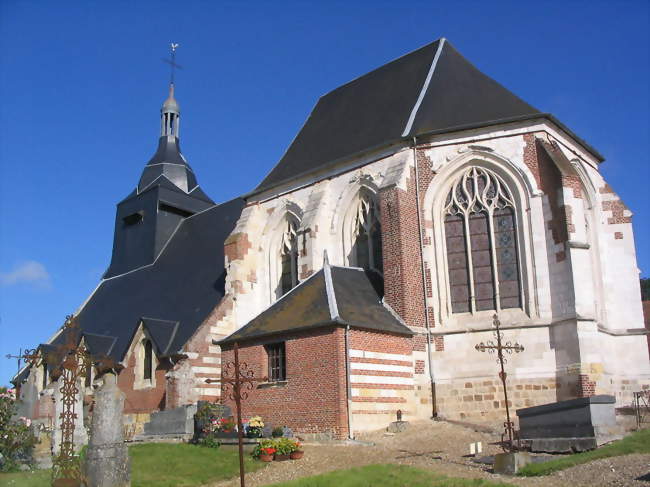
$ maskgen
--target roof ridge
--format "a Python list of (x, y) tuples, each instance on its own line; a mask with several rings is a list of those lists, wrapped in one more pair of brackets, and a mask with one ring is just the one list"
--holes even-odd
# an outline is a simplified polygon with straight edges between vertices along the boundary
[(413, 107), (406, 125), (402, 134), (402, 137), (407, 136), (411, 130), (416, 116), (425, 95), (429, 88), (430, 82), (435, 70), (442, 51), (446, 41), (444, 37), (439, 40), (439, 44), (421, 90), (417, 99)]
[(327, 254), (327, 250), (324, 250), (323, 259), (323, 269), (325, 282), (327, 301), (328, 301), (330, 316), (333, 321), (340, 321), (340, 314), (338, 308), (335, 292), (332, 279), (331, 268)]

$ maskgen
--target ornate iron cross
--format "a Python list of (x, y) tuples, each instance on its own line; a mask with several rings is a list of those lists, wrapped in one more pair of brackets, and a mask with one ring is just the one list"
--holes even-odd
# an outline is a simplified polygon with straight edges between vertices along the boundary
[(171, 43), (170, 46), (171, 51), (170, 55), (170, 59), (163, 59), (163, 62), (170, 64), (171, 68), (170, 80), (170, 84), (174, 84), (175, 70), (176, 68), (181, 69), (183, 67), (175, 62), (175, 52), (179, 45), (178, 43)]
[[(518, 343), (509, 341), (503, 342), (503, 334), (500, 330), (500, 321), (496, 313), (493, 318), (494, 332), (496, 340), (496, 344), (491, 339), (487, 343), (481, 342), (474, 347), (478, 351), (492, 353), (497, 352), (497, 361), (500, 366), (499, 378), (501, 379), (503, 386), (506, 414), (506, 421), (504, 424), (504, 432), (502, 435), (502, 447), (507, 451), (512, 451), (517, 449), (513, 441), (516, 435), (514, 424), (510, 419), (506, 379), (507, 375), (504, 368), (504, 363), (508, 362), (504, 356), (504, 352), (508, 354), (524, 352), (524, 347)], [(504, 439), (507, 435), (507, 441)]]
[[(80, 466), (79, 460), (74, 451), (74, 437), (75, 421), (77, 417), (76, 409), (76, 399), (79, 392), (77, 380), (89, 373), (93, 363), (93, 359), (84, 345), (79, 343), (81, 333), (78, 325), (73, 315), (68, 315), (62, 328), (63, 342), (53, 347), (52, 351), (44, 353), (37, 348), (25, 350), (20, 357), (33, 368), (39, 367), (46, 360), (55, 364), (52, 374), (62, 378), (60, 390), (63, 409), (59, 417), (61, 421), (61, 440), (60, 453), (53, 458), (52, 479), (52, 486), (73, 486), (82, 485), (83, 477)], [(116, 366), (111, 358), (103, 356), (94, 360), (102, 364), (103, 368), (115, 368)]]
[(238, 344), (236, 341), (233, 346), (234, 354), (234, 360), (222, 365), (222, 377), (219, 379), (206, 379), (205, 382), (209, 384), (214, 383), (222, 383), (222, 399), (226, 396), (235, 402), (237, 418), (238, 440), (240, 471), (240, 483), (241, 487), (245, 487), (245, 477), (243, 447), (243, 427), (241, 419), (241, 401), (247, 399), (256, 382), (264, 382), (268, 381), (268, 377), (257, 378), (246, 362), (239, 362)]

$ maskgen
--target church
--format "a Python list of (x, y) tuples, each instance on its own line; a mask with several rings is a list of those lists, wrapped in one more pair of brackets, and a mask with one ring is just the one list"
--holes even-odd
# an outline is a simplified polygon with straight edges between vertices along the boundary
[[(523, 353), (506, 356), (511, 407), (515, 409), (599, 394), (614, 394), (618, 407), (632, 403), (632, 392), (650, 388), (650, 366), (643, 319), (631, 212), (598, 171), (604, 157), (551, 114), (541, 112), (477, 69), (443, 37), (322, 95), (280, 161), (254, 189), (230, 202), (215, 203), (199, 186), (198, 177), (179, 148), (181, 110), (172, 84), (161, 110), (159, 145), (132, 193), (117, 204), (112, 259), (100, 283), (74, 315), (82, 330), (79, 338), (94, 356), (108, 355), (121, 365), (117, 383), (126, 396), (125, 413), (137, 422), (151, 413), (207, 401), (229, 403), (216, 380), (237, 349), (240, 357), (261, 378), (243, 404), (245, 418), (256, 415), (275, 425), (286, 425), (300, 434), (343, 439), (387, 426), (399, 409), (405, 420), (436, 418), (495, 424), (503, 422), (505, 404), (495, 356), (477, 351), (476, 345), (493, 339), (493, 316), (498, 315), (505, 340), (525, 346)], [(12, 380), (24, 392), (28, 386), (38, 392), (29, 414), (34, 418), (53, 417), (51, 363), (24, 368)], [(89, 398), (102, 376), (93, 369), (81, 386)], [(63, 338), (57, 333), (39, 349), (46, 350)]]

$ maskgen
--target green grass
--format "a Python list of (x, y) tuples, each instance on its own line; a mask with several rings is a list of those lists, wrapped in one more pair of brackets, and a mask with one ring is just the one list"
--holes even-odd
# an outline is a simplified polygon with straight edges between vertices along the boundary
[(401, 487), (512, 487), (511, 484), (496, 483), (480, 479), (451, 478), (416, 468), (402, 465), (369, 465), (362, 467), (337, 471), (287, 482), (274, 484), (270, 487)]
[[(187, 444), (151, 443), (130, 446), (129, 451), (131, 459), (131, 487), (191, 487), (239, 476), (239, 463), (237, 449), (232, 447), (224, 447), (217, 449), (206, 448)], [(49, 485), (50, 470), (7, 474), (0, 474), (0, 486), (15, 487), (37, 487)], [(245, 461), (246, 472), (251, 472), (263, 467), (263, 463), (253, 460), (247, 453)]]
[(518, 475), (527, 476), (542, 476), (577, 465), (599, 459), (630, 454), (637, 453), (650, 453), (650, 428), (636, 432), (621, 440), (613, 442), (598, 449), (563, 457), (546, 462), (537, 464), (530, 464), (521, 469)]
[(0, 486), (5, 487), (41, 487), (50, 485), (50, 469), (46, 470), (37, 470), (30, 472), (7, 473), (5, 474), (0, 473)]

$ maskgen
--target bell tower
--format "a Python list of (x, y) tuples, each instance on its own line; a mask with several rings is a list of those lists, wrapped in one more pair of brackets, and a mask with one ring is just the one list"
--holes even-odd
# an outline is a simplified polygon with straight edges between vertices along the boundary
[(175, 62), (175, 51), (179, 44), (172, 44), (172, 55), (171, 60), (172, 74), (169, 86), (169, 94), (161, 108), (161, 129), (156, 152), (145, 166), (137, 186), (133, 192), (117, 205), (113, 248), (111, 264), (103, 278), (110, 278), (152, 264), (158, 257), (180, 224), (187, 218), (214, 205), (213, 201), (199, 188), (195, 174), (180, 151), (179, 136), (180, 107), (175, 98), (174, 71), (178, 66)]

